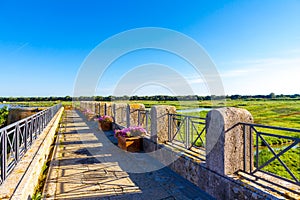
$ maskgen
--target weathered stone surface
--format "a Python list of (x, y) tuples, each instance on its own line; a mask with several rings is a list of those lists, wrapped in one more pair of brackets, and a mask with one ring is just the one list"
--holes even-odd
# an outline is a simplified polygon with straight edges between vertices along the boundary
[(95, 114), (99, 116), (100, 114), (100, 103), (99, 102), (95, 102)]
[(100, 105), (100, 116), (106, 115), (105, 114), (105, 102), (101, 102), (99, 103)]
[(92, 106), (93, 108), (92, 112), (94, 112), (96, 114), (98, 111), (97, 107), (98, 109), (98, 103), (96, 102), (92, 102)]
[(88, 102), (88, 110), (94, 112), (95, 108), (94, 110), (94, 106), (93, 102)]
[[(138, 110), (143, 110), (144, 112), (145, 108), (145, 106), (146, 105), (137, 103), (135, 104), (129, 104), (130, 120), (129, 126), (136, 126), (140, 125), (140, 126), (144, 127), (145, 125), (146, 118), (144, 114), (139, 116), (138, 114)], [(141, 123), (138, 123), (139, 122)]]
[(173, 106), (168, 106), (160, 105), (156, 106), (152, 106), (150, 114), (151, 114), (151, 136), (155, 142), (156, 138), (159, 143), (164, 143), (168, 141), (168, 129), (169, 125), (168, 114), (175, 114), (176, 112), (176, 108)]
[[(132, 154), (133, 157), (125, 156), (127, 153), (121, 150), (107, 141), (107, 137), (94, 128), (96, 122), (89, 122), (79, 117), (75, 111), (68, 111), (64, 124), (66, 127), (65, 132), (59, 135), (60, 144), (57, 144), (57, 151), (55, 151), (55, 158), (56, 164), (51, 164), (50, 171), (55, 173), (47, 179), (45, 188), (44, 199), (141, 199), (151, 199), (155, 200), (168, 199), (211, 199), (211, 197), (197, 187), (176, 174), (166, 167), (160, 169), (155, 171), (146, 172), (144, 166), (158, 162), (154, 159), (145, 155), (141, 157), (140, 154)], [(129, 173), (124, 170), (126, 166), (132, 167), (140, 167), (143, 171), (140, 173)], [(78, 140), (86, 139), (88, 142), (78, 145)], [(78, 132), (78, 127), (84, 127), (85, 132)], [(68, 119), (68, 117), (77, 118), (76, 123)], [(83, 155), (87, 151), (94, 152), (89, 155)], [(48, 187), (55, 184), (57, 187)]]
[(128, 104), (124, 103), (114, 103), (112, 106), (112, 115), (115, 121), (115, 123), (121, 126), (127, 126), (127, 122), (129, 121), (129, 115)]
[(35, 108), (12, 108), (14, 109), (10, 109), (9, 112), (7, 122), (7, 124), (10, 124), (25, 118), (35, 114), (43, 109)]
[[(244, 138), (243, 127), (237, 124), (241, 122), (250, 123), (254, 122), (251, 114), (245, 109), (233, 108), (221, 108), (210, 111), (207, 115), (206, 120), (207, 127), (206, 140), (206, 150), (207, 154), (206, 157), (207, 167), (212, 170), (218, 173), (223, 174), (232, 174), (243, 168), (244, 162)], [(248, 150), (247, 155), (246, 163), (249, 164), (250, 162), (250, 154)], [(248, 139), (246, 144), (249, 150), (250, 143)], [(246, 138), (250, 138), (249, 131), (246, 135)]]

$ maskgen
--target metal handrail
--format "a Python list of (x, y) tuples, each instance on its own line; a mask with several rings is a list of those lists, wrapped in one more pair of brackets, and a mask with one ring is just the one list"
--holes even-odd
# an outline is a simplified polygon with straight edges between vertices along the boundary
[(150, 111), (148, 110), (141, 109), (138, 109), (134, 110), (134, 112), (138, 112), (138, 124), (136, 125), (141, 126), (146, 130), (146, 135), (150, 135), (151, 127), (151, 118)]
[[(203, 147), (205, 143), (205, 141), (201, 138), (202, 134), (206, 132), (206, 125), (205, 118), (204, 118), (193, 116), (178, 114), (168, 114), (169, 120), (169, 127), (168, 132), (169, 138), (169, 142), (178, 142), (183, 144), (186, 149), (190, 149), (193, 147), (199, 147), (195, 144), (199, 139)], [(203, 126), (199, 131), (199, 125)]]
[[(244, 171), (246, 172), (248, 171), (253, 176), (256, 172), (262, 172), (280, 179), (283, 180), (300, 185), (300, 176), (293, 173), (291, 170), (284, 162), (280, 157), (293, 148), (300, 144), (300, 137), (294, 137), (276, 134), (258, 130), (259, 129), (265, 129), (281, 131), (286, 131), (292, 133), (300, 133), (299, 129), (286, 128), (273, 126), (269, 126), (257, 124), (243, 123), (238, 123), (243, 126), (244, 138)], [(272, 162), (277, 160), (284, 169), (290, 176), (290, 178), (284, 177), (274, 173), (266, 171), (267, 170), (262, 169), (267, 166)], [(284, 139), (291, 141), (287, 145), (284, 149), (280, 149), (280, 151), (276, 153), (272, 147), (267, 141), (265, 137), (270, 137)], [(260, 164), (261, 157), (259, 149), (259, 141), (260, 139), (263, 145), (273, 156), (266, 161)], [(250, 159), (247, 164), (247, 151), (250, 155)], [(247, 130), (250, 132), (249, 137), (246, 136)], [(253, 155), (253, 149), (255, 146), (255, 155)], [(248, 163), (249, 169), (246, 168)], [(253, 136), (256, 140), (254, 142)], [(248, 142), (249, 146), (246, 146)], [(255, 165), (252, 164), (255, 162)]]
[(51, 107), (45, 110), (43, 110), (35, 114), (23, 119), (13, 123), (0, 129), (0, 175), (0, 186), (4, 182), (7, 177), (27, 151), (32, 145), (35, 139), (37, 139), (38, 135), (41, 134), (44, 129), (52, 119), (61, 107), (61, 103)]

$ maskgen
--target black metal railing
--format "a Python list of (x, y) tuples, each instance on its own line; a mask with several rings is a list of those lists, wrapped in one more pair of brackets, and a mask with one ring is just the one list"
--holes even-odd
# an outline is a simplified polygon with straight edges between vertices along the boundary
[(26, 152), (48, 124), (61, 107), (61, 104), (59, 104), (39, 112), (33, 115), (9, 125), (0, 129), (0, 156), (1, 160), (0, 161), (0, 184), (2, 184), (5, 180), (9, 174), (14, 168)]
[(113, 114), (115, 122), (117, 123), (120, 128), (128, 127), (127, 126), (129, 118), (129, 115), (127, 107), (120, 107), (116, 109), (113, 109)]
[(198, 117), (179, 114), (170, 114), (168, 115), (169, 119), (169, 127), (168, 132), (169, 138), (169, 142), (174, 142), (181, 143), (186, 149), (190, 149), (193, 147), (204, 147), (205, 145), (205, 141), (206, 125), (205, 118)]
[(151, 119), (150, 112), (149, 110), (139, 109), (134, 109), (130, 111), (130, 115), (131, 114), (137, 113), (137, 121), (133, 122), (135, 123), (130, 125), (133, 126), (139, 126), (143, 127), (146, 131), (147, 132), (146, 135), (150, 135), (151, 129)]
[[(242, 126), (244, 134), (244, 171), (246, 171), (253, 175), (258, 172), (262, 172), (277, 178), (300, 185), (300, 175), (299, 171), (300, 167), (300, 130), (298, 129), (285, 128), (281, 127), (268, 126), (256, 124), (240, 123)], [(246, 157), (249, 157), (248, 162)]]

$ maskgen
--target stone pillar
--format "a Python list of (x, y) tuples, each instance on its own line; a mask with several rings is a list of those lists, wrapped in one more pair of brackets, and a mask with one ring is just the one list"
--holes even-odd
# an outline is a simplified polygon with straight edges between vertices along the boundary
[(112, 106), (112, 115), (114, 119), (116, 124), (124, 127), (127, 126), (127, 122), (129, 121), (129, 116), (127, 115), (128, 111), (128, 104), (124, 103), (114, 103)]
[(100, 116), (106, 115), (105, 114), (105, 102), (100, 102)]
[(85, 112), (88, 108), (88, 102), (85, 101), (84, 104), (84, 110)]
[(95, 114), (99, 116), (100, 116), (100, 103), (99, 102), (95, 102)]
[[(146, 118), (145, 119), (145, 114), (140, 114), (140, 117), (139, 114), (139, 110), (145, 111), (145, 106), (146, 105), (137, 103), (135, 104), (130, 104), (129, 107), (130, 121), (129, 126), (137, 126), (139, 125), (143, 127), (145, 126), (145, 122)], [(140, 120), (140, 124), (138, 123)]]
[(89, 101), (88, 104), (88, 110), (92, 112), (94, 111), (93, 104), (93, 102)]
[[(244, 109), (230, 107), (228, 108), (223, 108), (212, 110), (207, 114), (206, 119), (207, 130), (206, 135), (206, 163), (208, 168), (220, 174), (227, 175), (232, 174), (238, 171), (244, 169), (244, 135), (243, 126), (237, 124), (240, 122), (253, 123), (253, 118), (250, 112)], [(246, 142), (247, 147), (246, 168), (249, 168), (250, 160), (250, 151), (249, 149), (250, 143), (249, 139), (250, 135), (249, 131), (245, 134), (247, 139)]]
[(81, 106), (81, 110), (82, 112), (85, 111), (86, 107), (85, 109), (85, 102), (83, 101), (82, 100), (80, 104)]
[(91, 110), (94, 114), (95, 112), (95, 102), (91, 102)]
[(167, 142), (168, 140), (169, 120), (169, 115), (167, 114), (175, 114), (176, 112), (176, 108), (173, 106), (158, 105), (156, 106), (152, 106), (150, 114), (151, 116), (151, 138), (154, 142), (163, 143)]

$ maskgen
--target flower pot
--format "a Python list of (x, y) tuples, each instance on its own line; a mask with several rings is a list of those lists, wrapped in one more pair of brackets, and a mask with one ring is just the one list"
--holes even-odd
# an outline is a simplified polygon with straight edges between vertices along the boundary
[(98, 126), (99, 130), (106, 131), (112, 130), (112, 123), (110, 122), (98, 121)]
[(118, 136), (118, 146), (122, 149), (131, 152), (137, 152), (141, 151), (142, 145), (142, 137), (138, 136), (134, 137), (126, 137)]
[(95, 117), (95, 115), (93, 114), (89, 114), (86, 116), (88, 121), (90, 121), (94, 119)]

